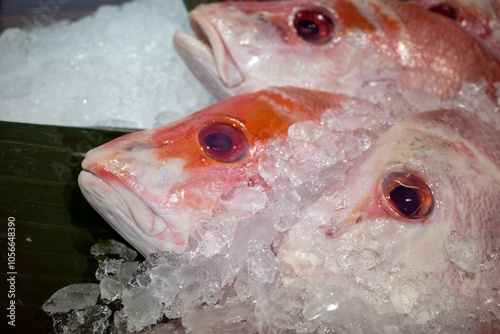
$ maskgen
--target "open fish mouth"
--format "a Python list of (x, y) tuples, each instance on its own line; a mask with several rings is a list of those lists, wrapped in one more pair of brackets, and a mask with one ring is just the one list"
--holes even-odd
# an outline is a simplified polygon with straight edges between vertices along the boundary
[(107, 173), (105, 178), (98, 176), (99, 171), (83, 170), (78, 177), (78, 181), (81, 190), (85, 198), (92, 206), (115, 230), (144, 256), (154, 252), (169, 250), (176, 251), (182, 250), (184, 242), (174, 242), (180, 240), (173, 235), (168, 223), (145, 203), (138, 196), (116, 177), (110, 177)]
[(174, 45), (177, 51), (194, 74), (203, 82), (222, 90), (240, 85), (244, 80), (243, 75), (232, 57), (228, 51), (222, 38), (217, 30), (199, 11), (194, 11), (189, 14), (190, 23), (195, 34), (195, 36), (182, 32), (178, 33), (174, 36)]

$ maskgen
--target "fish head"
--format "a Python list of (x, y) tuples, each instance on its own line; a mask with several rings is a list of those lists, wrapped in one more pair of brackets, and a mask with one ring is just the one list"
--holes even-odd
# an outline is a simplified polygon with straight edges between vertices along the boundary
[(304, 277), (327, 279), (336, 275), (354, 275), (360, 281), (362, 276), (372, 280), (378, 268), (385, 268), (384, 278), (388, 282), (395, 267), (402, 266), (408, 269), (411, 277), (439, 277), (439, 281), (460, 291), (469, 291), (479, 284), (482, 273), (481, 265), (487, 257), (500, 251), (500, 209), (498, 205), (500, 198), (500, 132), (487, 124), (462, 110), (440, 110), (412, 114), (392, 127), (378, 138), (371, 148), (361, 156), (347, 173), (342, 207), (332, 205), (336, 196), (325, 196), (303, 216), (291, 230), (278, 253), (282, 266), (281, 272), (283, 281), (290, 283)]
[(448, 19), (433, 14), (417, 6), (411, 6), (400, 1), (363, 1), (331, 0), (323, 1), (292, 0), (286, 1), (252, 2), (222, 2), (198, 5), (188, 16), (196, 36), (180, 32), (173, 38), (176, 50), (199, 79), (216, 97), (221, 99), (244, 92), (253, 91), (271, 86), (288, 85), (312, 89), (341, 92), (351, 95), (360, 87), (374, 81), (393, 80), (406, 88), (417, 88), (443, 97), (460, 88), (463, 81), (471, 81), (500, 79), (500, 64), (470, 36)]
[[(174, 45), (187, 64), (211, 92), (218, 98), (223, 98), (243, 92), (282, 84), (312, 88), (323, 86), (334, 77), (339, 77), (339, 69), (348, 67), (353, 60), (347, 57), (350, 53), (351, 47), (346, 48), (346, 43), (341, 43), (341, 38), (348, 30), (347, 26), (356, 26), (363, 30), (375, 30), (374, 26), (362, 16), (352, 3), (345, 1), (336, 6), (335, 10), (328, 2), (296, 0), (290, 1), (255, 2), (225, 2), (200, 5), (188, 14), (196, 37), (183, 33), (177, 34), (174, 38)], [(340, 56), (333, 62), (324, 62), (336, 55)], [(316, 24), (315, 29), (306, 26)]]
[(116, 230), (140, 252), (145, 255), (153, 252), (164, 251), (182, 252), (187, 250), (190, 238), (195, 233), (199, 219), (210, 218), (224, 210), (224, 204), (236, 196), (244, 197), (233, 200), (247, 203), (253, 211), (266, 205), (266, 185), (257, 174), (260, 155), (270, 140), (287, 136), (288, 127), (296, 121), (318, 120), (325, 109), (336, 106), (342, 98), (337, 95), (292, 88), (277, 89), (246, 94), (222, 101), (174, 123), (157, 128), (125, 135), (88, 152), (82, 164), (83, 170), (79, 176), (79, 185), (86, 199), (108, 222)]

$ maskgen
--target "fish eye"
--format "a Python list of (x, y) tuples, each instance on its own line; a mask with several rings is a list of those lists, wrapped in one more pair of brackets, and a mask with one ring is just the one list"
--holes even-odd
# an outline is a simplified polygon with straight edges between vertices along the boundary
[(199, 133), (199, 140), (202, 150), (212, 159), (220, 162), (231, 163), (241, 160), (246, 154), (248, 147), (248, 143), (246, 137), (239, 129), (227, 124), (212, 124), (204, 127)]
[(308, 42), (315, 44), (323, 44), (327, 42), (332, 38), (334, 31), (334, 24), (332, 20), (321, 12), (317, 10), (303, 9), (295, 13), (293, 24), (294, 27), (298, 36)]
[(439, 14), (448, 18), (454, 21), (458, 21), (458, 14), (455, 8), (451, 6), (444, 3), (442, 3), (429, 7), (428, 10), (430, 11)]
[(418, 177), (408, 173), (394, 172), (386, 176), (382, 184), (382, 189), (383, 195), (391, 213), (399, 217), (411, 219), (421, 219), (427, 216), (432, 212), (434, 202), (432, 193), (427, 184)]

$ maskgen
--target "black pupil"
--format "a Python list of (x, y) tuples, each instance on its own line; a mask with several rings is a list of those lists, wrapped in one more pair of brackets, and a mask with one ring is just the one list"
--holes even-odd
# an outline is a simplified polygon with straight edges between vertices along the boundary
[(429, 10), (432, 12), (434, 12), (446, 17), (447, 17), (455, 21), (457, 20), (458, 16), (456, 10), (452, 7), (446, 4), (441, 4), (430, 7)]
[(408, 216), (411, 216), (415, 214), (421, 206), (421, 202), (417, 193), (414, 189), (404, 186), (398, 186), (393, 189), (390, 193), (390, 198), (392, 202), (396, 205), (401, 212)]
[(318, 26), (315, 22), (308, 20), (302, 20), (298, 22), (298, 26), (297, 28), (303, 36), (313, 36), (318, 34), (319, 30)]
[(233, 142), (231, 138), (227, 135), (222, 133), (215, 133), (209, 135), (205, 137), (205, 143), (208, 148), (214, 151), (221, 152), (219, 153), (224, 153), (229, 151), (234, 147)]

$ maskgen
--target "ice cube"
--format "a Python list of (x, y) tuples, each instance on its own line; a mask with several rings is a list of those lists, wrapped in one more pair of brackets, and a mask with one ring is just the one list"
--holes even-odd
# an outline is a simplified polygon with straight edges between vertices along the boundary
[(118, 268), (115, 275), (116, 279), (125, 284), (130, 280), (133, 278), (134, 274), (138, 269), (139, 265), (139, 261), (135, 261), (131, 262), (123, 262)]
[(309, 303), (304, 306), (303, 313), (304, 317), (309, 320), (313, 320), (321, 316), (328, 312), (332, 312), (338, 309), (340, 305), (346, 298), (342, 288), (335, 286), (327, 286), (320, 291), (319, 291)]
[(249, 245), (247, 263), (248, 277), (250, 282), (255, 284), (270, 283), (274, 282), (278, 269), (278, 261), (275, 256), (264, 242), (256, 240), (250, 240)]
[(301, 293), (303, 290), (299, 288), (300, 294), (296, 291), (281, 287), (274, 284), (265, 284), (252, 293), (255, 299), (255, 326), (260, 332), (265, 333), (295, 331), (301, 333), (313, 333), (319, 324), (316, 322), (307, 321), (304, 317), (302, 313), (304, 306), (305, 296)]
[(163, 317), (162, 310), (163, 307), (158, 298), (151, 296), (146, 289), (139, 287), (130, 287), (122, 291), (122, 297), (123, 309), (114, 314), (119, 314), (126, 324), (126, 329), (131, 332), (143, 330), (146, 327), (156, 323)]
[(49, 314), (69, 312), (71, 310), (80, 310), (96, 304), (100, 290), (99, 285), (91, 283), (77, 283), (65, 287), (57, 291), (43, 304), (42, 309)]
[(145, 331), (147, 332), (144, 333), (151, 334), (185, 334), (186, 332), (185, 328), (183, 327), (181, 322), (178, 320), (171, 320), (166, 323), (162, 323), (157, 325), (155, 325), (150, 329)]
[(163, 301), (168, 305), (174, 300), (183, 284), (183, 277), (180, 276), (179, 268), (174, 266), (170, 266), (162, 265), (163, 266), (158, 266), (143, 274), (143, 276), (147, 274), (151, 281), (147, 285), (147, 289), (152, 296), (154, 296)]
[(112, 239), (102, 240), (92, 246), (90, 252), (94, 256), (99, 259), (103, 256), (107, 255), (108, 256), (112, 256), (117, 257), (126, 261), (133, 261), (137, 256), (137, 252), (134, 250), (129, 248), (122, 243)]
[(101, 298), (104, 302), (109, 303), (119, 298), (125, 286), (119, 281), (110, 277), (106, 277), (101, 280), (99, 285), (100, 289)]
[(400, 313), (409, 313), (412, 309), (414, 305), (417, 301), (420, 295), (420, 293), (417, 288), (417, 287), (411, 284), (402, 284), (390, 290), (390, 299), (395, 310)]
[(211, 333), (215, 334), (224, 333), (230, 334), (230, 333), (253, 334), (256, 330), (254, 326), (252, 326), (254, 316), (253, 313), (254, 306), (248, 302), (235, 305), (228, 305), (224, 307), (214, 308), (207, 308), (193, 309), (186, 313), (182, 319), (182, 323), (187, 329), (193, 333), (201, 333), (199, 334)]
[(95, 275), (97, 279), (97, 280), (101, 280), (106, 277), (111, 276), (115, 276), (116, 274), (120, 269), (125, 260), (121, 259), (104, 259), (106, 260), (99, 261), (98, 269), (96, 271)]
[(167, 317), (172, 318), (176, 318), (180, 317), (188, 310), (205, 305), (214, 305), (221, 297), (224, 291), (225, 280), (227, 276), (227, 263), (222, 256), (215, 256), (210, 258), (203, 258), (197, 259), (188, 265), (178, 269), (180, 271), (179, 276), (183, 278), (182, 283), (174, 300), (170, 301), (161, 300), (166, 303), (164, 312)]
[(268, 201), (267, 195), (263, 192), (255, 188), (245, 187), (240, 187), (235, 189), (232, 197), (230, 201), (226, 201), (226, 205), (230, 208), (233, 208), (254, 214), (264, 208)]
[(481, 263), (481, 246), (480, 242), (470, 235), (461, 235), (455, 232), (452, 232), (445, 241), (445, 247), (449, 261), (455, 265), (456, 270), (468, 274), (468, 278), (473, 278), (475, 274), (479, 271)]

